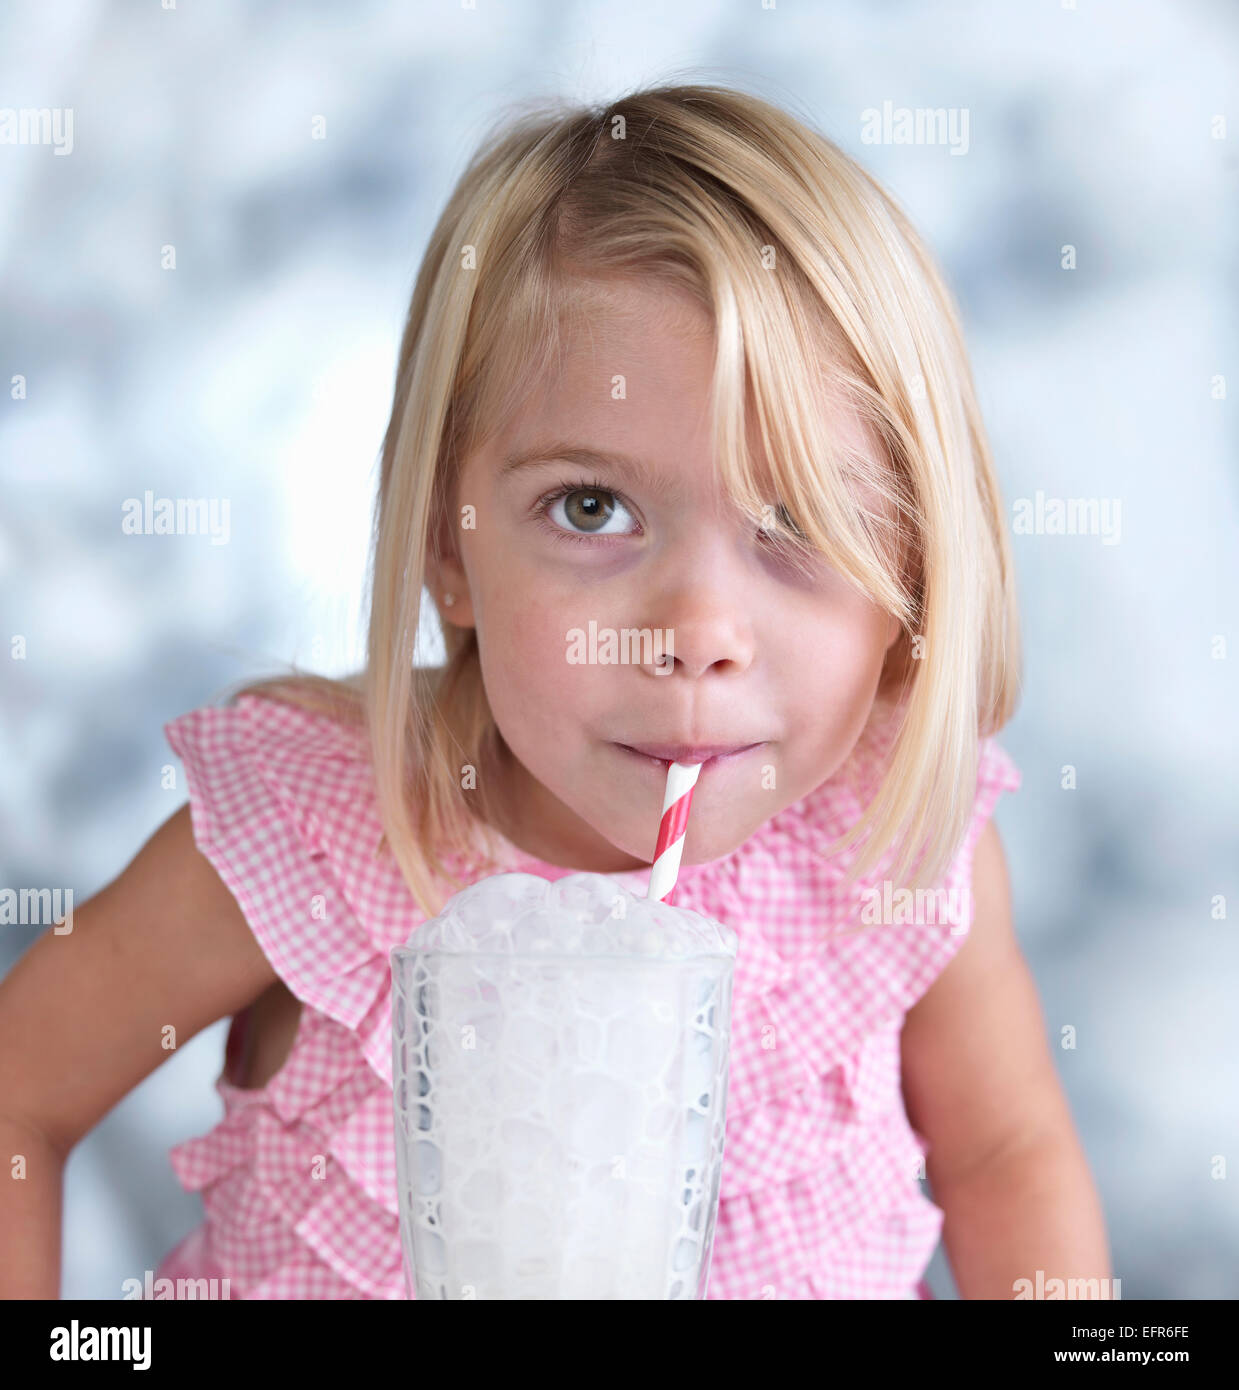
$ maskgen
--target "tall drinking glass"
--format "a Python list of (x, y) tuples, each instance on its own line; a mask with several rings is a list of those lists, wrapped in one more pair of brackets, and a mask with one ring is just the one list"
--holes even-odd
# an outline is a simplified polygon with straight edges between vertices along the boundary
[(737, 938), (732, 929), (691, 911), (637, 897), (602, 875), (577, 874), (552, 882), (526, 874), (500, 874), (471, 884), (392, 952), (395, 1133), (402, 1251), (409, 1297), (445, 1299), (701, 1299), (705, 1296), (721, 1178), (728, 1075), (731, 997)]

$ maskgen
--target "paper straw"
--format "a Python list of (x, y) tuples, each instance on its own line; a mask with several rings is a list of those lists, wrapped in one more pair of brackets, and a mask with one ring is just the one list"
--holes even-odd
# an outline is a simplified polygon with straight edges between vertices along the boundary
[(678, 874), (687, 822), (693, 791), (701, 770), (701, 763), (689, 765), (672, 762), (668, 769), (662, 813), (646, 897), (670, 902)]

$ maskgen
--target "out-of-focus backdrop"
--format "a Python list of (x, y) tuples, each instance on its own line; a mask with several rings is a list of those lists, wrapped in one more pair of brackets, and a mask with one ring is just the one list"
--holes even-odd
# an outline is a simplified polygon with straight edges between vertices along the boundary
[[(0, 243), (0, 886), (71, 887), (79, 904), (110, 880), (185, 796), (163, 786), (163, 722), (289, 660), (334, 675), (360, 662), (368, 522), (403, 313), (432, 222), (483, 130), (503, 105), (541, 93), (593, 100), (663, 77), (733, 81), (804, 112), (886, 184), (928, 238), (958, 296), (1014, 536), (1026, 649), (1024, 701), (1001, 740), (1024, 773), (1023, 789), (999, 804), (1021, 942), (1037, 979), (1054, 1056), (1101, 1191), (1123, 1298), (1239, 1296), (1239, 1114), (1239, 806), (1239, 634), (1237, 236), (1239, 12), (1225, 0), (716, 3), (407, 4), (384, 0), (304, 4), (14, 0), (0, 15)], [(225, 1021), (198, 1035), (117, 1106), (70, 1158), (64, 1214), (63, 1296), (115, 1298), (201, 1219), (200, 1199), (182, 1192), (166, 1159), (169, 1146), (216, 1123)], [(210, 535), (126, 534), (123, 507), (147, 497), (215, 499)], [(939, 139), (896, 140), (900, 111), (945, 113)], [(0, 969), (8, 969), (41, 928), (0, 929)], [(1084, 530), (1058, 535), (1052, 517), (1071, 498), (1083, 501)], [(928, 1274), (939, 1297), (956, 1296), (941, 1249)], [(32, 136), (20, 111), (47, 112)]]

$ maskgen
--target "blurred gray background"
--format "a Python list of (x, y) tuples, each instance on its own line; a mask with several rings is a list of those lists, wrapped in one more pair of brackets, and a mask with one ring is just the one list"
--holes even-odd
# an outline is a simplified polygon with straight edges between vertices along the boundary
[[(393, 3), (18, 2), (0, 13), (0, 103), (73, 111), (72, 148), (0, 143), (0, 638), (0, 886), (71, 886), (79, 905), (116, 875), (185, 794), (161, 789), (163, 722), (289, 660), (335, 675), (359, 662), (368, 520), (403, 314), (430, 227), (486, 124), (504, 103), (535, 93), (595, 100), (671, 75), (736, 82), (808, 114), (887, 185), (928, 239), (958, 296), (1012, 527), (1020, 498), (1118, 500), (1118, 532), (1014, 534), (1027, 654), (1023, 705), (1001, 740), (1024, 773), (1023, 790), (999, 803), (1020, 938), (1040, 988), (1047, 1033), (1099, 1186), (1124, 1298), (1239, 1296), (1238, 758), (1237, 329), (1239, 11), (1221, 0), (777, 3)], [(200, 1199), (182, 1192), (166, 1159), (168, 1147), (215, 1124), (226, 1020), (200, 1034), (114, 1109), (70, 1159), (64, 1213), (63, 1296), (113, 1298), (201, 1220)], [(230, 499), (229, 538), (122, 534), (121, 504), (153, 495)], [(968, 112), (967, 146), (866, 141), (864, 112), (887, 104)], [(7, 926), (0, 935), (0, 968), (7, 970), (40, 928)], [(941, 1249), (928, 1272), (938, 1296), (955, 1297)]]

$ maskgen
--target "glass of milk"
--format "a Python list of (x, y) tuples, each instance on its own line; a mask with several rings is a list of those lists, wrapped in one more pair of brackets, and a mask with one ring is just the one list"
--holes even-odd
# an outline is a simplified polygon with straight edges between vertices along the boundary
[(487, 877), (463, 890), (392, 952), (394, 1117), (402, 1251), (409, 1297), (443, 1299), (704, 1299), (723, 1160), (733, 974), (738, 940), (733, 930), (695, 912), (637, 896), (603, 875), (577, 873), (553, 882), (526, 873)]

